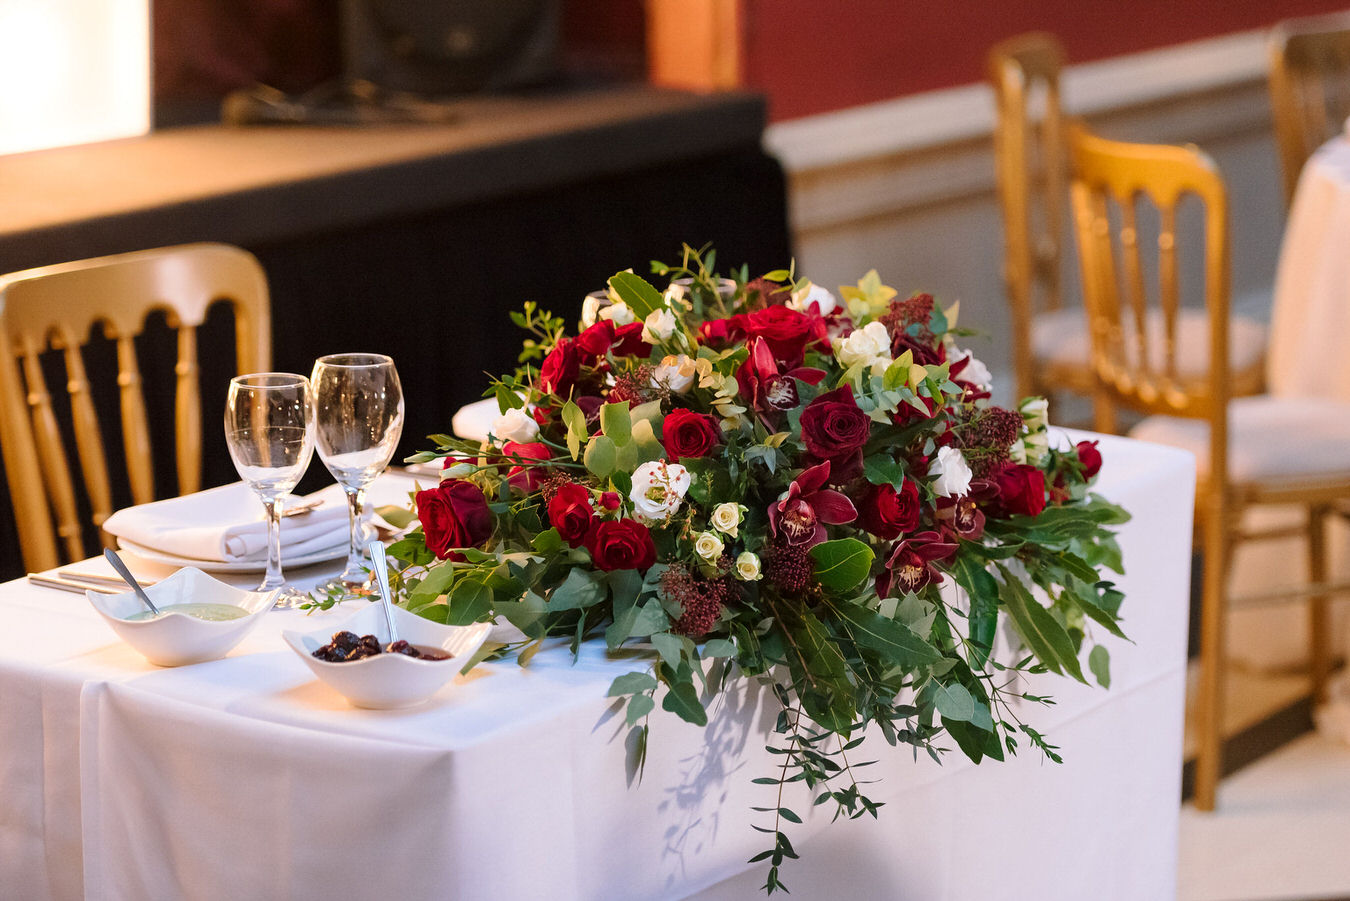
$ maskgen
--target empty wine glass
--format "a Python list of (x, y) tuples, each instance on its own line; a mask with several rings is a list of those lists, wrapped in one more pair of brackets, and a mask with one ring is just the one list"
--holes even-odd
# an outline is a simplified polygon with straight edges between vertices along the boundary
[[(280, 519), (282, 502), (299, 481), (311, 461), (314, 444), (314, 410), (309, 380), (305, 376), (289, 373), (262, 373), (237, 376), (231, 380), (226, 402), (224, 426), (227, 445), (232, 459), (241, 477), (262, 500), (266, 514), (268, 545), (267, 571), (257, 590), (270, 591), (284, 586), (280, 548)], [(276, 607), (290, 607), (307, 596), (289, 587), (279, 595)]]
[(350, 540), (347, 566), (336, 581), (345, 587), (362, 586), (368, 581), (364, 515), (365, 489), (387, 466), (397, 446), (403, 426), (404, 405), (399, 378), (392, 359), (381, 354), (351, 353), (322, 356), (316, 361), (311, 377), (315, 395), (316, 415), (316, 440), (319, 456), (346, 493), (349, 504)]

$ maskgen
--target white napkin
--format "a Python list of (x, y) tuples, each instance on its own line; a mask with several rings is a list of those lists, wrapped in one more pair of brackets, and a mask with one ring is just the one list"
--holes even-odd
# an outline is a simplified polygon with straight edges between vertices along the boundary
[[(260, 561), (266, 559), (266, 525), (261, 501), (246, 484), (239, 482), (185, 496), (119, 510), (105, 521), (104, 528), (111, 534), (148, 548), (181, 557), (207, 561)], [(329, 497), (325, 504), (306, 514), (282, 518), (281, 543), (283, 555), (297, 557), (342, 545), (350, 537), (346, 504), (339, 498)]]

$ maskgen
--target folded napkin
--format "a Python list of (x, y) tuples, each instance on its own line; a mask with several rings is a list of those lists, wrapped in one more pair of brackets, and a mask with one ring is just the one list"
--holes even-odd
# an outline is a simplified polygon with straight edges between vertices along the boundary
[[(108, 533), (150, 549), (190, 559), (228, 562), (265, 561), (267, 551), (266, 528), (261, 501), (246, 484), (239, 482), (181, 497), (126, 508), (111, 515), (103, 524)], [(281, 519), (281, 543), (283, 556), (298, 557), (342, 545), (349, 539), (348, 512), (341, 494), (325, 488), (326, 503), (308, 513)]]

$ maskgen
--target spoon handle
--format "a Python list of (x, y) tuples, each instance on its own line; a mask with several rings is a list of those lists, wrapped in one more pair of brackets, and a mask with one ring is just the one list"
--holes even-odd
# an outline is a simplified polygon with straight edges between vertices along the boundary
[(117, 553), (112, 548), (104, 548), (104, 556), (113, 568), (132, 589), (139, 598), (150, 610), (156, 617), (161, 613)]
[(368, 544), (367, 549), (371, 558), (373, 572), (379, 587), (381, 600), (381, 605), (387, 625), (390, 644), (399, 640), (393, 614), (393, 603), (388, 578), (388, 569), (386, 552), (383, 543), (378, 540), (373, 540)]

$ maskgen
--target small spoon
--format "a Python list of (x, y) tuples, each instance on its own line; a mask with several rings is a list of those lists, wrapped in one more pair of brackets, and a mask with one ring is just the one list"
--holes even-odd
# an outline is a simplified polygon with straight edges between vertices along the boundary
[(112, 548), (105, 548), (104, 553), (105, 558), (118, 574), (132, 589), (137, 596), (150, 610), (154, 616), (160, 616), (160, 611), (142, 588), (118, 554)]
[(367, 550), (371, 557), (373, 573), (380, 590), (381, 605), (383, 610), (389, 634), (389, 644), (399, 641), (393, 614), (392, 600), (387, 571), (388, 567), (385, 546), (378, 540), (373, 540), (367, 546)]

